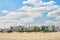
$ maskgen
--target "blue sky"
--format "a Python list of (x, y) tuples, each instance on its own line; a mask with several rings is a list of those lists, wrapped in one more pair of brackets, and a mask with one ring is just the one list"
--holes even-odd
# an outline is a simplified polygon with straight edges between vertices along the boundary
[[(0, 10), (5, 10), (14, 11), (19, 8), (23, 6), (22, 2), (25, 0), (0, 0)], [(54, 0), (58, 6), (59, 4), (60, 6), (60, 0)], [(44, 2), (48, 2), (50, 0), (43, 0)]]
[(14, 11), (22, 6), (22, 0), (16, 1), (18, 0), (0, 0), (0, 10), (7, 10)]
[[(47, 24), (50, 23), (52, 24), (55, 23), (55, 22), (58, 23), (59, 22), (60, 25), (60, 19), (59, 18), (60, 18), (60, 14), (59, 14), (60, 12), (59, 11), (60, 9), (59, 8), (60, 8), (60, 0), (38, 0), (37, 2), (36, 0), (32, 1), (32, 0), (0, 0), (0, 21), (2, 21), (1, 23), (7, 23), (8, 24), (7, 22), (4, 21), (11, 21), (12, 19), (16, 19), (11, 22), (14, 22), (15, 20), (18, 21), (17, 23), (19, 24), (44, 24), (44, 23), (47, 23)], [(41, 8), (41, 5), (44, 5), (42, 7), (43, 7), (41, 10), (39, 9), (39, 6)], [(51, 7), (51, 9), (50, 10), (48, 10), (50, 8), (46, 9), (48, 5), (48, 7)], [(32, 10), (36, 8), (38, 8), (38, 10)], [(30, 18), (29, 16), (32, 16), (32, 18), (31, 19), (29, 19)], [(38, 1), (42, 2), (42, 4), (38, 2)], [(28, 15), (27, 17), (23, 15)], [(10, 18), (11, 15), (14, 15)], [(39, 4), (41, 4), (40, 6)], [(43, 10), (42, 12), (41, 10)], [(36, 12), (36, 14), (34, 14)], [(31, 15), (29, 13), (31, 13)], [(40, 13), (39, 15), (38, 13)], [(22, 16), (21, 18), (20, 16)], [(3, 21), (2, 19), (4, 19)], [(20, 23), (21, 21), (22, 23)], [(42, 9), (45, 8), (45, 9)], [(32, 11), (33, 11), (33, 14)], [(24, 13), (21, 13), (24, 12)], [(56, 9), (54, 10), (54, 9)], [(51, 10), (53, 10), (51, 11)], [(40, 11), (38, 12), (38, 11)], [(54, 12), (56, 12), (54, 13)], [(26, 13), (24, 14), (24, 13)], [(10, 14), (12, 14), (10, 15)], [(17, 14), (15, 15), (15, 14)], [(18, 15), (18, 14), (20, 14)], [(36, 15), (38, 15), (36, 16)], [(18, 20), (18, 19), (20, 19)], [(54, 22), (52, 23), (52, 22)], [(54, 3), (55, 2), (55, 3)], [(50, 5), (50, 6), (49, 5)], [(53, 6), (53, 7), (52, 7)], [(55, 8), (54, 7), (55, 7)], [(46, 10), (45, 10), (46, 9)], [(59, 15), (58, 15), (59, 14)], [(26, 17), (26, 18), (25, 18)]]

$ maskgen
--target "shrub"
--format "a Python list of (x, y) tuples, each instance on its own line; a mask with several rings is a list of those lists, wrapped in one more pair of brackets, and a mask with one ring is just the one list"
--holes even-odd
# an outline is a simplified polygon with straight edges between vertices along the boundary
[(11, 33), (13, 32), (13, 30), (9, 30), (6, 32)]
[(23, 30), (16, 30), (18, 31), (14, 31), (17, 32), (26, 32)]
[(0, 30), (0, 32), (3, 32), (3, 30)]

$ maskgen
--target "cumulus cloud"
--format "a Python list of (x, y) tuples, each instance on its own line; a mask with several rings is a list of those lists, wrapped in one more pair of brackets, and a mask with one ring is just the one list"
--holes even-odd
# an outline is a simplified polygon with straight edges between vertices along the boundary
[(45, 25), (53, 25), (58, 26), (59, 25), (60, 27), (60, 21), (56, 21), (48, 20), (46, 22), (45, 20)]
[(60, 20), (60, 16), (57, 16), (55, 20)]
[(49, 21), (44, 22), (47, 24), (54, 25), (59, 25), (60, 27), (60, 5), (58, 8), (50, 12), (48, 12), (47, 17), (54, 17), (55, 19), (54, 20), (56, 21), (51, 21), (53, 20)]
[(55, 10), (51, 12), (48, 12), (47, 16), (50, 17), (56, 17), (60, 15), (60, 7)]
[[(26, 0), (28, 1), (24, 1), (23, 4), (30, 4), (34, 6), (29, 6), (25, 5), (15, 11), (2, 10), (4, 11), (1, 12), (6, 14), (7, 15), (0, 17), (0, 24), (4, 25), (5, 24), (7, 26), (14, 25), (25, 24), (23, 23), (33, 22), (35, 18), (42, 16), (43, 16), (44, 11), (45, 12), (48, 12), (48, 15), (46, 16), (56, 16), (56, 14), (59, 14), (59, 10), (60, 10), (58, 5), (55, 5), (55, 1), (51, 0), (48, 2), (44, 2), (41, 0)], [(51, 23), (51, 24), (55, 22), (52, 21), (49, 21), (45, 23)]]
[[(56, 2), (52, 0), (48, 2), (44, 2), (41, 0), (27, 0), (29, 1), (24, 1), (23, 4), (30, 4), (34, 6), (32, 7), (23, 6), (20, 10), (19, 8), (20, 11), (21, 9), (24, 10), (24, 9), (28, 10), (28, 11), (32, 10), (36, 10), (42, 12), (50, 12), (59, 8), (59, 6), (54, 4), (56, 3)], [(28, 9), (26, 9), (26, 8), (27, 8)], [(30, 9), (31, 10), (29, 10), (29, 9)]]
[(2, 11), (1, 12), (1, 13), (6, 14), (10, 13), (9, 12), (8, 10), (4, 10)]
[(47, 5), (52, 5), (56, 3), (52, 0), (48, 2), (44, 2), (41, 0), (26, 0), (28, 1), (24, 1), (23, 4), (31, 4), (35, 6), (36, 8), (36, 6)]
[(7, 12), (9, 13), (4, 16), (0, 17), (0, 22), (1, 20), (0, 24), (4, 24), (3, 25), (5, 24), (6, 26), (9, 25), (14, 25), (23, 24), (29, 22), (33, 22), (35, 20), (33, 19), (39, 16), (41, 16), (41, 14), (40, 13), (30, 12)]
[(0, 17), (0, 19), (5, 20), (18, 20), (19, 19), (20, 20), (22, 18), (28, 18), (26, 17), (30, 18), (34, 18), (42, 15), (40, 13), (28, 12), (9, 12), (7, 15)]

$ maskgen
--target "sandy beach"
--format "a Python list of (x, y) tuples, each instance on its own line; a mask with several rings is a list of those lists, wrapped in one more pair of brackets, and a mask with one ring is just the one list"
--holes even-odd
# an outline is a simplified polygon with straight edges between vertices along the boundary
[(14, 32), (12, 33), (0, 33), (0, 40), (60, 40), (60, 32), (56, 32), (48, 33), (42, 33), (36, 32), (26, 33), (28, 32), (22, 33), (18, 33)]

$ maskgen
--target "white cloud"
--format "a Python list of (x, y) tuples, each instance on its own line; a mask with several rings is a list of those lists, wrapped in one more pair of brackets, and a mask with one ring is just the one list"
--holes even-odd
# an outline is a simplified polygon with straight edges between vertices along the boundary
[(44, 11), (50, 11), (58, 8), (60, 6), (56, 5), (52, 5), (54, 6), (46, 6), (34, 7), (23, 6), (23, 7), (17, 10), (18, 11), (22, 10), (29, 11), (41, 11), (39, 12)]
[(31, 4), (37, 6), (41, 5), (42, 3), (42, 1), (40, 0), (41, 1), (37, 0), (27, 0), (29, 1), (24, 1), (23, 4)]
[(49, 5), (50, 6), (55, 4), (56, 3), (52, 0), (48, 2), (44, 2), (41, 0), (26, 0), (28, 1), (24, 1), (23, 4), (31, 4), (35, 6), (47, 5)]
[(33, 19), (39, 16), (41, 16), (41, 14), (40, 13), (30, 12), (10, 12), (4, 16), (0, 17), (0, 23), (3, 27), (3, 25), (9, 26), (12, 25), (16, 25), (23, 24), (29, 22), (33, 22), (35, 20)]
[(1, 13), (5, 13), (6, 14), (10, 12), (8, 10), (4, 10), (2, 11), (1, 12)]
[(60, 16), (57, 16), (55, 20), (60, 20)]
[[(20, 24), (24, 24), (24, 23), (33, 22), (34, 21), (34, 18), (37, 18), (37, 17), (42, 16), (42, 13), (46, 12), (47, 11), (48, 12), (48, 15), (47, 16), (55, 16), (56, 14), (59, 13), (59, 11), (60, 9), (58, 9), (59, 7), (58, 5), (55, 5), (55, 2), (54, 1), (44, 2), (42, 0), (28, 0), (28, 1), (24, 1), (23, 4), (30, 4), (33, 5), (33, 7), (32, 6), (28, 6), (26, 5), (26, 6), (23, 6), (17, 10), (17, 12), (14, 11), (11, 12), (12, 11), (4, 10), (2, 11), (2, 13), (5, 13), (7, 15), (0, 17), (0, 24), (4, 25), (5, 24), (6, 26), (10, 26), (10, 25), (20, 25)], [(55, 23), (53, 21), (49, 21), (45, 23), (50, 23), (50, 24)], [(53, 12), (52, 10), (54, 10)], [(25, 11), (24, 13), (23, 11)], [(52, 12), (51, 11), (52, 11)]]
[(44, 23), (48, 24), (54, 24), (54, 22), (50, 20), (49, 20)]
[(0, 17), (0, 19), (6, 19), (10, 20), (20, 18), (25, 18), (30, 17), (28, 18), (32, 17), (31, 18), (37, 17), (42, 15), (40, 13), (28, 12), (8, 12), (10, 13), (4, 16)]
[(60, 7), (55, 10), (51, 12), (49, 12), (47, 16), (51, 17), (55, 17), (59, 16), (60, 12)]
[(48, 20), (49, 21), (45, 21), (45, 25), (53, 25), (58, 26), (59, 25), (60, 27), (60, 21), (56, 21)]

